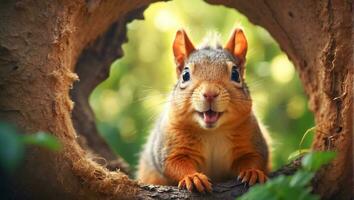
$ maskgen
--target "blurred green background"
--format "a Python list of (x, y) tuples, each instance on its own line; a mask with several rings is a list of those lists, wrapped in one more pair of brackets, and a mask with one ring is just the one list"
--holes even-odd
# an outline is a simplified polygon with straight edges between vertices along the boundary
[[(154, 3), (144, 12), (145, 20), (134, 21), (128, 25), (128, 34), (129, 42), (122, 46), (126, 55), (112, 64), (109, 78), (95, 89), (90, 98), (90, 103), (95, 111), (98, 129), (114, 151), (128, 161), (132, 166), (136, 165), (141, 149), (158, 113), (163, 109), (165, 99), (176, 80), (172, 49), (172, 42), (177, 29), (185, 28), (194, 44), (198, 44), (208, 32), (213, 31), (219, 32), (223, 43), (227, 40), (234, 27), (243, 27), (248, 40), (249, 48), (246, 65), (247, 69), (246, 82), (250, 88), (254, 103), (254, 108), (258, 116), (268, 128), (270, 135), (273, 140), (272, 149), (272, 158), (273, 168), (277, 168), (286, 163), (290, 153), (298, 149), (300, 141), (305, 131), (314, 126), (313, 115), (308, 111), (307, 98), (304, 93), (300, 82), (292, 64), (273, 39), (264, 29), (249, 22), (247, 18), (235, 10), (220, 6), (212, 6), (200, 0), (176, 0), (171, 2)], [(302, 147), (309, 147), (312, 140), (312, 133), (305, 140)]]

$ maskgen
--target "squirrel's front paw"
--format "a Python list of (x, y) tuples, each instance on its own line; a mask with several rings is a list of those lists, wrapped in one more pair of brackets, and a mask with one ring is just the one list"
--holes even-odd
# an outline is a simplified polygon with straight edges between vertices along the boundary
[(206, 191), (211, 192), (212, 190), (212, 185), (209, 180), (209, 178), (205, 175), (201, 173), (196, 173), (188, 175), (187, 175), (181, 180), (179, 182), (178, 186), (180, 189), (185, 188), (190, 191), (192, 191), (194, 186), (199, 192), (203, 193)]
[(254, 185), (256, 182), (263, 183), (267, 180), (267, 177), (263, 171), (256, 169), (248, 169), (246, 170), (241, 171), (238, 177), (239, 180), (243, 180), (241, 182), (245, 183), (244, 182), (249, 184), (250, 185)]

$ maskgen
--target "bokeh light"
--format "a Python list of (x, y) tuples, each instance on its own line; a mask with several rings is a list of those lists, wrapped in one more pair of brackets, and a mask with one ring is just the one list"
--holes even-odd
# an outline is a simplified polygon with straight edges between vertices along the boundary
[(293, 65), (284, 54), (280, 54), (273, 59), (272, 58), (271, 67), (271, 73), (274, 80), (280, 83), (285, 84), (291, 81), (291, 80), (294, 76), (294, 67)]

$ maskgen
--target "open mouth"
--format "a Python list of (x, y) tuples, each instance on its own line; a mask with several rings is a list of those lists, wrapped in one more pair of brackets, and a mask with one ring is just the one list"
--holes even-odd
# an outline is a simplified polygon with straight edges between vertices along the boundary
[(204, 122), (209, 125), (211, 125), (215, 123), (219, 118), (221, 114), (221, 113), (210, 110), (203, 112), (199, 112), (200, 117), (202, 117)]

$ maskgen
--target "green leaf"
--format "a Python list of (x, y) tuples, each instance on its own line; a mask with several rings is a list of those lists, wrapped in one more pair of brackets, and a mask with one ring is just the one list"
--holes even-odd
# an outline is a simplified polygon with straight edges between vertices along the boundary
[(312, 171), (312, 172), (316, 171), (322, 166), (329, 163), (329, 162), (335, 158), (336, 154), (335, 152), (331, 152), (327, 151), (328, 152), (313, 152), (309, 153), (303, 157), (302, 161), (302, 165), (305, 170)]
[[(291, 183), (293, 180), (291, 176), (286, 176), (282, 175), (268, 181), (262, 185), (257, 185), (250, 188), (250, 190), (239, 198), (241, 200), (318, 200), (319, 198), (317, 195), (311, 194), (311, 190), (309, 187), (305, 187), (301, 181), (297, 181), (292, 184)], [(298, 178), (302, 177), (308, 179), (310, 174), (304, 175), (306, 174), (300, 174)]]
[(315, 173), (302, 170), (299, 170), (291, 177), (290, 186), (295, 187), (299, 187), (297, 186), (303, 187), (309, 184), (309, 183), (312, 179), (314, 176), (314, 174)]
[(312, 127), (306, 130), (306, 131), (303, 135), (300, 142), (299, 147), (299, 149), (302, 149), (302, 145), (305, 139), (308, 134), (315, 131), (316, 130), (316, 126), (315, 126), (313, 127)]
[(13, 172), (20, 163), (23, 158), (24, 154), (24, 146), (19, 136), (15, 127), (11, 125), (6, 123), (0, 122), (0, 167), (2, 167), (5, 171), (9, 172)]
[(26, 144), (35, 145), (43, 147), (49, 149), (53, 151), (57, 151), (61, 149), (61, 145), (57, 139), (57, 138), (44, 132), (36, 132), (38, 133), (27, 135), (23, 135), (23, 142)]
[(295, 159), (304, 155), (307, 153), (308, 153), (312, 150), (308, 149), (300, 149), (298, 150), (297, 150), (291, 153), (288, 157), (288, 161), (290, 161), (295, 160)]

